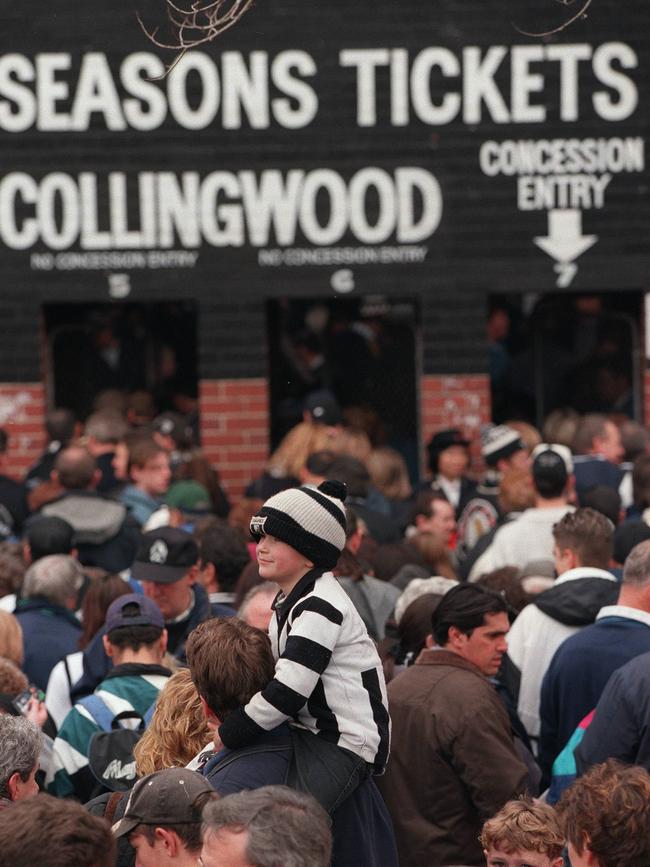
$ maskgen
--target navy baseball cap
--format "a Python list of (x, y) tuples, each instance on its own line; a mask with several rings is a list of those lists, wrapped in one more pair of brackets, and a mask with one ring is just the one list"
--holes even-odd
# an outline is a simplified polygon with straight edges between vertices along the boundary
[(127, 594), (116, 599), (109, 607), (106, 615), (105, 628), (107, 633), (120, 628), (136, 626), (151, 626), (163, 629), (165, 625), (161, 610), (153, 600), (141, 594)]

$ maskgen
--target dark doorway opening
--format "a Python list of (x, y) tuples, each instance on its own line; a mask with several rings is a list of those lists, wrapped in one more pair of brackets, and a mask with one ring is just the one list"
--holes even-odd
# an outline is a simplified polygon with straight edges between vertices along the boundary
[(487, 325), (494, 420), (498, 422), (516, 418), (528, 421), (540, 428), (550, 412), (559, 408), (571, 408), (581, 413), (595, 412), (641, 420), (642, 409), (640, 326), (644, 296), (639, 292), (613, 292), (600, 294), (574, 293), (534, 296), (495, 296), (490, 299), (490, 311)]
[(48, 403), (52, 406), (70, 408), (82, 421), (90, 414), (97, 394), (108, 389), (118, 389), (129, 393), (142, 390), (152, 393), (156, 412), (175, 410), (185, 415), (197, 413), (197, 308), (194, 301), (179, 302), (83, 304), (75, 303), (46, 304), (43, 309), (47, 354)]
[(307, 394), (318, 389), (328, 389), (336, 396), (349, 423), (365, 429), (374, 445), (386, 444), (402, 452), (414, 480), (418, 475), (418, 416), (417, 393), (419, 330), (419, 312), (415, 300), (368, 296), (361, 298), (303, 299), (283, 298), (270, 300), (267, 305), (272, 448), (276, 447), (286, 432), (302, 419), (303, 402)]

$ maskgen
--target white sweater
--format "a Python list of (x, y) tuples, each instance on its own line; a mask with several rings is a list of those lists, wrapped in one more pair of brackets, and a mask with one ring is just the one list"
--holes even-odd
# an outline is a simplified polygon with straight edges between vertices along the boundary
[(481, 575), (506, 566), (511, 566), (523, 569), (530, 563), (537, 561), (546, 561), (553, 562), (553, 545), (552, 526), (568, 512), (575, 510), (572, 506), (565, 505), (560, 507), (544, 508), (531, 508), (526, 510), (517, 518), (498, 529), (491, 544), (475, 563), (470, 572), (469, 581), (476, 581)]
[(228, 715), (218, 732), (225, 747), (237, 748), (251, 742), (263, 731), (270, 731), (288, 720), (296, 720), (315, 734), (360, 756), (381, 773), (388, 757), (390, 729), (385, 681), (379, 656), (362, 620), (348, 596), (330, 571), (314, 579), (312, 572), (305, 576), (286, 598), (280, 593), (274, 604), (275, 613), (268, 630), (276, 662), (275, 677), (268, 686), (254, 696), (244, 708)]

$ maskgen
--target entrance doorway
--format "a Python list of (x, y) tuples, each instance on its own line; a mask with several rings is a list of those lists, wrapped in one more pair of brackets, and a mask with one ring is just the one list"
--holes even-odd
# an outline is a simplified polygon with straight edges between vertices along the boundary
[(643, 295), (639, 291), (595, 294), (555, 294), (540, 296), (501, 296), (491, 298), (488, 322), (488, 337), (494, 420), (499, 422), (516, 418), (528, 421), (541, 429), (544, 420), (553, 409), (571, 408), (580, 413), (599, 412), (641, 421), (642, 410), (640, 324), (643, 306)]
[(318, 389), (328, 389), (335, 395), (348, 421), (365, 429), (374, 445), (388, 444), (402, 453), (414, 481), (418, 474), (418, 418), (417, 395), (419, 317), (417, 303), (411, 299), (392, 299), (381, 296), (367, 296), (362, 298), (305, 299), (281, 298), (267, 301), (267, 317), (271, 405), (271, 441), (274, 449), (286, 432), (302, 419), (303, 402), (307, 394)]
[(93, 403), (98, 393), (110, 389), (117, 389), (130, 393), (144, 389), (152, 394), (155, 411), (175, 410), (185, 415), (196, 413), (197, 407), (197, 307), (193, 301), (176, 302), (88, 304), (70, 303), (46, 304), (43, 309), (47, 357), (48, 405), (71, 409), (81, 421), (93, 411)]

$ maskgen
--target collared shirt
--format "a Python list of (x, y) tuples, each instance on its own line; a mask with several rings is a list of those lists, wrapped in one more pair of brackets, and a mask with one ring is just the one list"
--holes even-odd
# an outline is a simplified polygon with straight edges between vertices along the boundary
[(165, 626), (170, 625), (177, 624), (183, 622), (188, 619), (196, 604), (196, 599), (194, 591), (190, 588), (191, 597), (189, 607), (180, 614), (174, 618), (165, 621)]
[(616, 577), (609, 571), (593, 567), (584, 566), (574, 568), (566, 571), (556, 578), (554, 584), (556, 585), (570, 581), (585, 578), (601, 578), (607, 580), (616, 582)]
[(630, 619), (642, 623), (650, 628), (650, 613), (643, 610), (622, 605), (613, 605), (603, 607), (599, 612), (596, 619), (597, 621), (605, 618), (616, 617)]
[(442, 491), (450, 504), (456, 509), (458, 506), (460, 500), (461, 488), (461, 479), (450, 480), (439, 474), (436, 476), (436, 482), (438, 486)]

